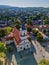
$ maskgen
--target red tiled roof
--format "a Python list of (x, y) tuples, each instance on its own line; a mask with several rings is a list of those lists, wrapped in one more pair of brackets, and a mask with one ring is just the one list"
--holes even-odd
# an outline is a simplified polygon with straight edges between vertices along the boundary
[(14, 41), (15, 41), (18, 46), (20, 42), (20, 33), (18, 29), (14, 28), (12, 32), (13, 32)]
[(6, 41), (11, 40), (14, 38), (10, 36), (6, 37), (5, 38)]

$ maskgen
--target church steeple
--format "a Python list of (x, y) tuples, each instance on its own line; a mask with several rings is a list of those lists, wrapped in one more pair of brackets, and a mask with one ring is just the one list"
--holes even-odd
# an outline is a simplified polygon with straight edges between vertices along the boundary
[(22, 30), (26, 30), (25, 23), (26, 22), (22, 22), (21, 25)]
[(20, 34), (24, 36), (28, 33), (27, 32), (25, 25), (25, 22), (23, 22), (21, 23)]

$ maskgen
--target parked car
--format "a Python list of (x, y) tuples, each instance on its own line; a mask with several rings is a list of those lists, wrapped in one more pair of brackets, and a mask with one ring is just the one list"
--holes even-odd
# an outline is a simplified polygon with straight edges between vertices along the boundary
[(47, 36), (43, 39), (48, 40), (49, 40), (49, 37)]
[(46, 43), (42, 43), (42, 46), (45, 47), (46, 47)]

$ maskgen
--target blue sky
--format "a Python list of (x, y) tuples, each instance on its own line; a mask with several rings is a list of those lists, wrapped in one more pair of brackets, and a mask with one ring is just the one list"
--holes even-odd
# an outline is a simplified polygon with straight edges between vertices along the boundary
[(0, 0), (0, 5), (7, 5), (20, 7), (49, 7), (49, 0)]

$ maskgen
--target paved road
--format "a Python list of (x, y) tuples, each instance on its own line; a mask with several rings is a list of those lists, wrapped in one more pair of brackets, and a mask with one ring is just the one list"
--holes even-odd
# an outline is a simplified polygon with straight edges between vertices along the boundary
[(14, 65), (17, 65), (17, 61), (16, 60), (15, 55), (12, 55), (12, 61)]
[(34, 53), (35, 58), (38, 63), (39, 63), (39, 61), (43, 58), (45, 58), (49, 60), (49, 53), (47, 53), (45, 49), (41, 46), (39, 42), (35, 40), (36, 41), (32, 40), (32, 44), (33, 44), (36, 50), (36, 53)]

